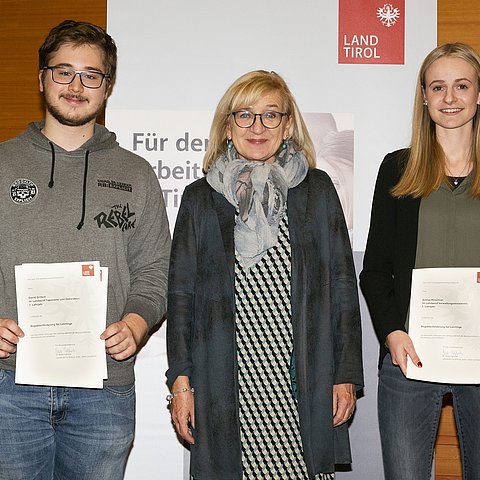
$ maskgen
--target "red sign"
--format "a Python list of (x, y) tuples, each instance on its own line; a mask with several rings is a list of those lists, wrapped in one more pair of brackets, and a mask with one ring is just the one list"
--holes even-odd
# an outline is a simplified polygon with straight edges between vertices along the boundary
[(395, 0), (390, 3), (379, 0), (339, 0), (338, 58), (338, 64), (404, 64), (405, 10), (405, 0)]
[(82, 276), (94, 276), (94, 265), (92, 264), (82, 264)]

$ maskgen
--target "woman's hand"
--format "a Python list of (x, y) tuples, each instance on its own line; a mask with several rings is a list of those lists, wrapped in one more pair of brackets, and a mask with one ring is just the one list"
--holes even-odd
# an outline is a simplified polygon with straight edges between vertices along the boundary
[(386, 339), (386, 345), (389, 350), (391, 355), (392, 363), (399, 366), (403, 374), (406, 375), (407, 365), (407, 356), (409, 356), (414, 364), (419, 368), (421, 368), (422, 364), (416, 352), (412, 342), (408, 334), (400, 330), (396, 330), (389, 334)]
[(351, 384), (335, 384), (333, 387), (333, 426), (336, 427), (348, 421), (352, 415), (354, 411), (356, 403), (356, 396), (355, 385)]
[(171, 389), (173, 397), (170, 403), (170, 411), (173, 424), (177, 433), (189, 444), (195, 444), (191, 429), (195, 428), (194, 405), (194, 397), (192, 391), (190, 390), (189, 379), (187, 376), (179, 376), (173, 384)]
[(19, 338), (23, 337), (24, 333), (15, 321), (9, 319), (5, 319), (1, 318), (0, 321), (0, 358), (8, 358), (12, 354), (16, 352), (16, 348)]

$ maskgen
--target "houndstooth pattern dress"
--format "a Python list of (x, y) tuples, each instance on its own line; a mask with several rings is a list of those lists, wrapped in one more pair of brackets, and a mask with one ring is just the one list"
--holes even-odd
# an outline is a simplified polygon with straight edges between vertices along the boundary
[[(291, 260), (288, 221), (285, 215), (280, 225), (277, 245), (269, 249), (261, 261), (249, 269), (244, 269), (236, 258), (235, 265), (236, 295), (236, 329), (239, 393), (239, 410), (242, 456), (243, 480), (308, 480), (308, 476), (303, 456), (297, 405), (291, 389), (290, 365), (293, 348), (290, 299)], [(315, 478), (319, 480), (335, 479), (333, 474), (320, 474)]]

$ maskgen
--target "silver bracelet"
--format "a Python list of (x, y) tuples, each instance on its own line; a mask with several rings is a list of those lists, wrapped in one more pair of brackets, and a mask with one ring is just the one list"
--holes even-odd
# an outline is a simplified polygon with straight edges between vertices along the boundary
[(194, 394), (194, 388), (192, 387), (187, 387), (185, 388), (184, 388), (175, 392), (170, 393), (172, 394), (167, 395), (166, 400), (168, 401), (169, 405), (175, 397), (181, 394), (187, 392), (192, 392), (190, 393)]

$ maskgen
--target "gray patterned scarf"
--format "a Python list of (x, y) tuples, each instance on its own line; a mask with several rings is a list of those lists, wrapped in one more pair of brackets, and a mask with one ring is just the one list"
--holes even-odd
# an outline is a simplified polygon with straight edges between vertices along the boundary
[(278, 153), (273, 164), (259, 161), (249, 161), (241, 158), (233, 147), (219, 157), (206, 175), (207, 182), (218, 192), (222, 194), (236, 209), (238, 213), (235, 224), (234, 235), (235, 246), (241, 263), (245, 268), (249, 268), (260, 260), (268, 249), (276, 244), (277, 240), (279, 224), (286, 212), (286, 205), (288, 189), (297, 186), (306, 176), (308, 169), (308, 163), (302, 152), (296, 151), (293, 142), (288, 142), (285, 148)]

